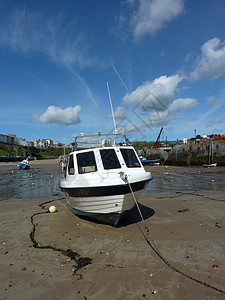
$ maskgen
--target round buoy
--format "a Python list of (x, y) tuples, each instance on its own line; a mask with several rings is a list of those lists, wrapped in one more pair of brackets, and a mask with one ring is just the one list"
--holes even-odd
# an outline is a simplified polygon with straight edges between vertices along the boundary
[(50, 213), (54, 213), (56, 211), (56, 207), (55, 206), (51, 206), (50, 208), (49, 206), (49, 211)]

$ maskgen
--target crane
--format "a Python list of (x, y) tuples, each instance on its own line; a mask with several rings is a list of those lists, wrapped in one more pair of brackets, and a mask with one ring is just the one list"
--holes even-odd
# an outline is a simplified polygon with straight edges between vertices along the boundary
[(160, 137), (163, 130), (163, 127), (162, 127), (156, 140), (156, 142), (155, 142), (153, 147), (156, 148), (160, 147)]

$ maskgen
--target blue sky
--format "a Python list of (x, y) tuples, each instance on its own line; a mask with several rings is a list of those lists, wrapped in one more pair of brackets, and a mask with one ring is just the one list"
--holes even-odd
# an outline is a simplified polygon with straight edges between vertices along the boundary
[(195, 128), (199, 135), (225, 133), (225, 0), (129, 0), (125, 1), (97, 0), (38, 0), (26, 1), (0, 0), (0, 133), (5, 134), (11, 133), (32, 141), (43, 138), (69, 142), (79, 133), (94, 134), (98, 132), (109, 133), (114, 130), (106, 81), (108, 81), (118, 130), (124, 133), (132, 140), (155, 140), (162, 126), (164, 130), (164, 137), (173, 140), (193, 137)]

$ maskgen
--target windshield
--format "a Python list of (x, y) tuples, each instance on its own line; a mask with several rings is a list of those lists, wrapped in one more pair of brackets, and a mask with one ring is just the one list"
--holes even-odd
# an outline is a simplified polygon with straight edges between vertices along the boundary
[(121, 166), (118, 159), (114, 149), (104, 149), (100, 150), (100, 154), (102, 159), (102, 164), (103, 162), (104, 169), (116, 169), (121, 168)]
[(120, 149), (120, 150), (126, 165), (128, 168), (141, 167), (141, 166), (133, 149), (121, 148)]
[(86, 152), (77, 154), (77, 158), (78, 170), (79, 174), (81, 174), (93, 172), (97, 171), (97, 168), (94, 153), (93, 151), (90, 151)]

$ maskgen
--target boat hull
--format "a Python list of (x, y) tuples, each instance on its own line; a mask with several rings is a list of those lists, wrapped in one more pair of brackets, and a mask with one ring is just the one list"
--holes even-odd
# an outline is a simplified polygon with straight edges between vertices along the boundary
[(141, 160), (142, 165), (152, 165), (157, 166), (155, 165), (160, 165), (160, 159), (157, 159), (153, 160)]
[(78, 210), (73, 207), (68, 203), (68, 205), (72, 212), (77, 215), (81, 217), (84, 217), (96, 220), (110, 225), (117, 226), (120, 220), (125, 217), (128, 213), (129, 211), (109, 213), (103, 213), (87, 212)]
[[(61, 187), (61, 189), (67, 196), (72, 197), (80, 197), (78, 198), (86, 197), (107, 196), (120, 195), (124, 195), (132, 192), (131, 191), (130, 188), (128, 184), (119, 184), (117, 185), (102, 186), (86, 187)], [(147, 179), (142, 181), (136, 182), (130, 184), (131, 187), (134, 192), (138, 191), (143, 190), (151, 179)]]
[(18, 165), (21, 170), (25, 170), (30, 169), (30, 166), (25, 164), (19, 163)]
[(208, 167), (208, 168), (212, 167), (216, 167), (217, 165), (217, 163), (213, 163), (211, 164), (203, 164), (203, 167)]
[(127, 184), (111, 186), (92, 187), (80, 188), (61, 188), (65, 193), (67, 197), (67, 201), (68, 205), (73, 212), (78, 215), (93, 218), (105, 223), (107, 223), (116, 226), (121, 219), (135, 206), (135, 201), (131, 190), (133, 191), (136, 199), (140, 198), (142, 192), (150, 180), (150, 179), (139, 182), (131, 183), (131, 189), (129, 185)]

